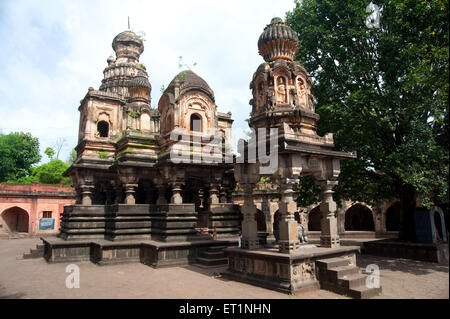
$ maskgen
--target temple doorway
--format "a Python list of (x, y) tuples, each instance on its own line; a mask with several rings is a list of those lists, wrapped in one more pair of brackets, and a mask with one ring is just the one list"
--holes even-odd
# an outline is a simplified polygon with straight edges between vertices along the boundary
[(28, 213), (24, 210), (18, 207), (13, 207), (6, 210), (1, 214), (1, 218), (2, 218), (6, 227), (6, 232), (28, 232), (29, 224), (29, 218)]
[(375, 229), (374, 224), (373, 215), (371, 210), (365, 206), (360, 204), (355, 204), (348, 209), (345, 214), (345, 231), (374, 231)]
[(399, 231), (400, 219), (400, 202), (396, 202), (390, 206), (386, 212), (386, 231)]
[(308, 231), (321, 231), (321, 217), (320, 206), (317, 206), (309, 212), (308, 225)]
[(267, 228), (266, 223), (266, 219), (264, 214), (261, 210), (257, 209), (257, 212), (255, 216), (255, 219), (257, 223), (257, 231), (260, 232), (266, 232)]

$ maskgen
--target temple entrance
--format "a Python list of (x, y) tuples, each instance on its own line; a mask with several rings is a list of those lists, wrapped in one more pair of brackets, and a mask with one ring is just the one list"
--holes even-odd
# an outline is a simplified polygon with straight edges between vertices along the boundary
[(348, 209), (345, 214), (345, 231), (373, 231), (375, 230), (372, 211), (364, 205), (359, 204), (355, 204)]
[(257, 209), (257, 212), (255, 216), (255, 219), (257, 223), (257, 231), (260, 232), (266, 232), (267, 227), (265, 218), (266, 219), (264, 214), (261, 210)]
[(317, 206), (309, 212), (308, 225), (308, 231), (321, 231), (321, 218), (320, 206)]
[(6, 232), (28, 232), (29, 220), (28, 213), (24, 210), (18, 207), (13, 207), (6, 210), (1, 214), (1, 218), (2, 218), (6, 227)]
[(400, 202), (397, 202), (390, 206), (386, 212), (386, 217), (385, 215), (386, 221), (386, 231), (399, 231), (400, 219)]

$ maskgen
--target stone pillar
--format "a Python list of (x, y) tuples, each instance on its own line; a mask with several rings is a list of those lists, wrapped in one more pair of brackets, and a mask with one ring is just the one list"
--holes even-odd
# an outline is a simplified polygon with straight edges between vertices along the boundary
[(133, 205), (136, 203), (135, 196), (136, 188), (139, 186), (136, 184), (126, 184), (124, 185), (125, 189), (125, 204), (132, 205)]
[(242, 235), (241, 248), (248, 249), (255, 249), (259, 248), (259, 242), (257, 232), (257, 223), (255, 219), (256, 213), (256, 207), (254, 203), (253, 196), (253, 192), (254, 184), (242, 184), (244, 191), (244, 203), (242, 207), (243, 220), (242, 223)]
[(377, 205), (375, 206), (373, 206), (372, 209), (374, 217), (374, 221), (375, 233), (376, 235), (380, 235), (386, 232), (385, 224), (381, 208)]
[(76, 193), (76, 204), (77, 204), (81, 205), (82, 203), (82, 191), (81, 186), (77, 186), (75, 187)]
[(285, 253), (290, 253), (299, 249), (300, 247), (300, 242), (298, 239), (298, 224), (294, 217), (294, 214), (297, 209), (297, 204), (293, 198), (294, 193), (293, 189), (293, 184), (296, 181), (287, 179), (281, 183), (281, 200), (279, 204), (280, 219), (279, 226), (279, 251)]
[(165, 185), (158, 185), (157, 187), (158, 193), (157, 204), (160, 205), (167, 204), (167, 201), (165, 197), (166, 187)]
[(261, 209), (265, 217), (266, 225), (266, 231), (270, 234), (272, 235), (273, 233), (273, 226), (271, 218), (270, 207), (270, 203), (269, 196), (267, 195), (263, 195), (261, 206)]
[(81, 204), (84, 205), (92, 205), (92, 198), (94, 186), (93, 185), (89, 185), (85, 184), (80, 186), (81, 194)]
[(322, 247), (331, 248), (340, 247), (340, 242), (337, 225), (337, 220), (335, 215), (337, 206), (332, 197), (334, 191), (331, 189), (338, 183), (335, 181), (330, 181), (328, 180), (321, 183), (322, 193), (323, 198), (320, 206), (320, 210), (322, 215), (321, 224), (321, 229), (320, 246)]
[(219, 203), (219, 199), (218, 195), (219, 193), (217, 185), (213, 184), (214, 185), (211, 185), (209, 193), (210, 193), (209, 200), (209, 204), (217, 204)]
[(183, 200), (181, 194), (181, 188), (182, 184), (180, 183), (172, 183), (172, 192), (171, 203), (174, 204), (182, 204), (183, 202)]

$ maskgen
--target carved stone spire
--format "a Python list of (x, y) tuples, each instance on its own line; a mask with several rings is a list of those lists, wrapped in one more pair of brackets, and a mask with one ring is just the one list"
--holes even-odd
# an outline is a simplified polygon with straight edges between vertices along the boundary
[(298, 38), (295, 32), (278, 17), (272, 19), (270, 24), (266, 26), (258, 41), (259, 54), (263, 57), (266, 62), (270, 62), (279, 59), (284, 59), (292, 61), (299, 48), (298, 43)]

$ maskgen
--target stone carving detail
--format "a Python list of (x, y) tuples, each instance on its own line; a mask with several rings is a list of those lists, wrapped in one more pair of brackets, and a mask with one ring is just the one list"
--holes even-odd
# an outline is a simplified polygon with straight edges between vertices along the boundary
[(287, 102), (287, 90), (286, 81), (284, 77), (283, 76), (279, 76), (277, 79), (277, 104), (286, 104)]
[(266, 101), (266, 96), (264, 88), (264, 86), (263, 82), (260, 82), (258, 86), (257, 93), (257, 108), (263, 108)]
[(303, 280), (307, 280), (315, 278), (315, 272), (314, 263), (312, 262), (306, 262), (301, 264), (302, 274), (302, 276)]

